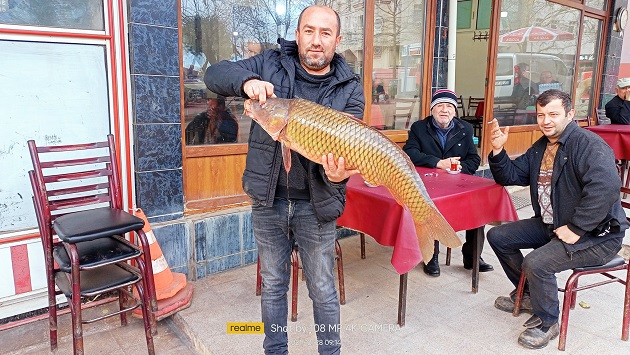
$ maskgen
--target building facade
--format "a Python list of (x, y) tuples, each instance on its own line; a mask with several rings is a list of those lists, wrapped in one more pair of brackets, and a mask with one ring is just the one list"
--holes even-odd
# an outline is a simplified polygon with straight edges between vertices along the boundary
[[(49, 2), (0, 0), (0, 121), (6, 135), (0, 147), (0, 169), (6, 173), (0, 191), (0, 320), (46, 306), (44, 272), (27, 174), (31, 167), (25, 142), (32, 138), (40, 144), (69, 144), (100, 140), (110, 132), (117, 136), (127, 209), (142, 208), (148, 217), (170, 267), (194, 280), (222, 271), (257, 262), (248, 201), (240, 186), (250, 121), (242, 115), (242, 99), (218, 97), (206, 90), (201, 80), (207, 67), (221, 60), (239, 60), (276, 46), (276, 37), (293, 38), (299, 12), (309, 4), (327, 4), (339, 12), (342, 25), (339, 52), (362, 79), (366, 95), (366, 121), (402, 145), (409, 123), (426, 117), (431, 94), (436, 88), (453, 87), (465, 100), (469, 97), (485, 97), (484, 117), (504, 116), (504, 124), (520, 126), (510, 138), (526, 145), (535, 138), (530, 105), (519, 107), (508, 99), (525, 62), (535, 76), (550, 71), (562, 88), (572, 94), (579, 113), (587, 117), (613, 97), (622, 46), (622, 32), (615, 31), (617, 10), (627, 6), (627, 1), (589, 0), (578, 2), (539, 0), (366, 0), (314, 1), (226, 0), (214, 2), (195, 0), (58, 0)], [(528, 26), (547, 29), (546, 36), (523, 32)], [(488, 149), (481, 131), (480, 148), (483, 157)]]

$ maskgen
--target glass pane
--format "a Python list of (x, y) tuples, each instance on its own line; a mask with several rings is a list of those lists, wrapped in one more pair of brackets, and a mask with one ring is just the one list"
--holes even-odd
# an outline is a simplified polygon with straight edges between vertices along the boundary
[(585, 5), (589, 7), (594, 8), (601, 10), (604, 10), (606, 5), (606, 1), (604, 0), (585, 0), (584, 3)]
[(5, 0), (0, 0), (0, 23), (4, 24), (42, 26), (51, 27), (91, 30), (104, 30), (104, 17), (103, 0), (23, 0), (19, 1)]
[[(330, 6), (340, 15), (341, 23), (341, 31), (342, 39), (336, 53), (342, 55), (354, 72), (362, 77), (363, 71), (363, 60), (364, 56), (363, 52), (364, 44), (364, 9), (363, 2), (351, 6), (351, 1), (345, 2), (336, 2)], [(383, 26), (382, 19), (375, 19), (375, 31), (383, 31)], [(317, 1), (320, 3), (326, 4), (326, 1)]]
[(479, 0), (478, 4), (477, 15), (477, 24), (476, 26), (477, 30), (486, 30), (490, 28), (490, 22), (492, 6), (492, 0)]
[(281, 25), (285, 22), (279, 14), (270, 12), (269, 7), (264, 7), (264, 1), (250, 6), (243, 6), (227, 2), (202, 2), (195, 0), (182, 0), (182, 40), (184, 73), (184, 118), (186, 123), (185, 140), (187, 145), (236, 143), (247, 143), (251, 120), (243, 115), (243, 99), (239, 97), (219, 97), (207, 89), (203, 81), (206, 68), (222, 60), (240, 60), (260, 53), (265, 49), (277, 47), (276, 40), (280, 33), (285, 34)]
[(419, 98), (421, 97), (422, 83), (424, 11), (425, 4), (424, 0), (397, 0), (385, 1), (381, 0), (376, 3), (375, 20), (380, 18), (381, 30), (374, 35), (374, 61), (372, 77), (373, 82), (371, 126), (381, 129), (406, 129), (414, 122), (420, 119), (419, 115), (420, 109)]
[(593, 113), (592, 101), (593, 102), (595, 93), (591, 89), (591, 82), (593, 77), (598, 77), (597, 71), (598, 52), (603, 23), (599, 20), (591, 18), (585, 17), (582, 38), (578, 68), (578, 82), (576, 86), (576, 95), (574, 103), (576, 114), (576, 118), (580, 119), (591, 116)]
[(457, 2), (457, 29), (470, 29), (471, 25), (472, 0), (461, 0)]
[(0, 40), (0, 125), (3, 129), (0, 152), (15, 152), (0, 155), (0, 169), (2, 176), (0, 199), (4, 204), (0, 206), (0, 232), (13, 231), (37, 227), (36, 220), (31, 199), (32, 193), (27, 173), (32, 167), (26, 144), (28, 139), (33, 139), (40, 145), (72, 144), (103, 140), (110, 131), (110, 120), (105, 46), (11, 41)]
[[(203, 2), (196, 0), (182, 0), (182, 38), (184, 73), (184, 90), (185, 94), (184, 117), (186, 124), (186, 145), (234, 143), (247, 143), (251, 120), (243, 115), (243, 99), (234, 97), (225, 98), (219, 97), (207, 90), (203, 80), (206, 68), (222, 60), (240, 60), (260, 53), (266, 49), (277, 48), (277, 37), (283, 37), (289, 40), (295, 40), (295, 31), (299, 15), (304, 8), (311, 5), (325, 2), (308, 0), (295, 4), (288, 1), (262, 0), (243, 5), (226, 2)], [(337, 2), (331, 6), (340, 14), (342, 40), (336, 52), (344, 57), (356, 74), (363, 74), (363, 46), (364, 8), (363, 3)]]
[(501, 9), (502, 15), (500, 25), (499, 48), (497, 62), (497, 72), (495, 82), (495, 98), (494, 115), (499, 121), (500, 125), (518, 125), (535, 124), (535, 100), (539, 92), (552, 88), (557, 88), (572, 93), (573, 89), (573, 74), (575, 69), (580, 12), (579, 10), (541, 0), (503, 0)]

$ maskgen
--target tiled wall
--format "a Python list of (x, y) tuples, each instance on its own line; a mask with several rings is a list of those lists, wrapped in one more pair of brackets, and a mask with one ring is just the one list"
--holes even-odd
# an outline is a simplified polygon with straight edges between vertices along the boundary
[(134, 132), (137, 205), (144, 210), (152, 226), (155, 236), (172, 271), (187, 274), (189, 279), (202, 278), (209, 274), (256, 262), (257, 256), (251, 224), (251, 214), (249, 209), (233, 210), (211, 215), (184, 217), (180, 96), (180, 80), (178, 42), (178, 0), (129, 0), (128, 20), (133, 106), (133, 128)]
[(146, 213), (150, 222), (174, 220), (183, 217), (182, 142), (181, 137), (179, 59), (178, 46), (178, 0), (130, 0), (128, 16), (129, 21), (130, 67), (132, 84), (133, 114), (136, 174), (135, 173), (137, 203)]
[(257, 259), (257, 252), (252, 230), (251, 211), (246, 211), (208, 218), (193, 222), (194, 240), (196, 276), (202, 278), (209, 274), (215, 273), (243, 265), (255, 263)]
[(152, 223), (153, 231), (171, 270), (177, 272), (187, 274), (189, 279), (193, 280), (232, 268), (255, 263), (257, 259), (257, 252), (251, 224), (251, 211), (247, 208), (240, 209), (207, 215), (198, 215), (173, 221), (157, 223)]

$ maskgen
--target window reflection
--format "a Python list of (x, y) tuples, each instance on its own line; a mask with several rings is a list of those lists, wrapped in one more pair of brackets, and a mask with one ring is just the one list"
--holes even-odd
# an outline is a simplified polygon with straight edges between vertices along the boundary
[(226, 105), (226, 101), (224, 97), (220, 97), (208, 99), (207, 102), (206, 110), (197, 114), (191, 122), (187, 124), (185, 133), (186, 139), (186, 143), (190, 145), (199, 144), (233, 143), (237, 141), (239, 129), (237, 118)]
[[(325, 1), (306, 1), (295, 3), (284, 0), (259, 0), (247, 3), (227, 2), (210, 2), (198, 0), (182, 0), (182, 34), (184, 89), (184, 112), (187, 136), (186, 141), (187, 145), (232, 143), (225, 140), (205, 139), (207, 135), (199, 133), (204, 129), (203, 119), (197, 117), (206, 111), (208, 100), (217, 96), (209, 92), (202, 81), (207, 67), (223, 60), (241, 60), (261, 53), (267, 49), (277, 48), (277, 37), (283, 37), (289, 40), (294, 40), (299, 15), (305, 7), (316, 4), (328, 5), (340, 14), (342, 40), (336, 52), (344, 57), (354, 72), (362, 76), (363, 72), (364, 24), (364, 3), (355, 1), (329, 3)], [(246, 143), (251, 122), (249, 118), (242, 116), (243, 108), (243, 98), (225, 98), (227, 110), (232, 113), (238, 124), (238, 133), (235, 143)], [(415, 37), (421, 38), (416, 29), (417, 21), (408, 19), (402, 24), (410, 28), (406, 32), (416, 32)], [(407, 96), (412, 97), (418, 94), (414, 87), (417, 83), (414, 74), (406, 74), (412, 76), (413, 81), (407, 84), (410, 91)], [(399, 95), (399, 90), (390, 77), (387, 89), (394, 90), (393, 99)], [(405, 11), (416, 11), (409, 0), (405, 0)], [(405, 39), (406, 43), (411, 43), (414, 39)], [(402, 4), (401, 0), (397, 0), (392, 2)]]
[(540, 92), (553, 88), (562, 89), (572, 94), (573, 82), (573, 75), (575, 68), (577, 48), (578, 21), (580, 16), (579, 10), (541, 0), (528, 1), (516, 0), (503, 0), (502, 5), (502, 15), (500, 25), (499, 48), (496, 68), (494, 117), (498, 119), (501, 126), (535, 124), (535, 101)]
[(380, 0), (375, 4), (374, 62), (372, 76), (372, 112), (371, 125), (380, 129), (405, 129), (419, 119), (420, 106), (419, 101), (422, 88), (423, 37), (424, 19), (424, 0)]
[[(182, 31), (184, 98), (184, 115), (187, 145), (238, 143), (247, 143), (251, 120), (243, 115), (243, 99), (234, 97), (222, 98), (207, 90), (203, 80), (206, 68), (222, 60), (241, 60), (261, 53), (267, 49), (277, 48), (276, 38), (283, 37), (289, 40), (295, 40), (294, 32), (300, 12), (306, 7), (317, 2), (305, 1), (295, 5), (286, 0), (260, 0), (246, 3), (228, 2), (213, 2), (197, 0), (182, 0)], [(346, 54), (346, 59), (356, 56), (362, 59), (362, 54), (355, 54), (353, 50), (339, 48), (339, 54)], [(356, 58), (353, 62), (356, 70), (360, 70), (363, 64)], [(362, 37), (361, 45), (356, 48), (362, 48)]]
[(48, 0), (5, 0), (0, 2), (0, 24), (25, 25), (66, 28), (90, 30), (104, 30), (104, 10), (102, 0), (58, 0), (54, 1)]
[(586, 6), (594, 8), (601, 10), (605, 10), (606, 6), (606, 1), (602, 0), (585, 0), (584, 3)]
[(593, 110), (592, 103), (594, 99), (594, 94), (591, 87), (593, 77), (597, 77), (597, 73), (598, 51), (602, 28), (602, 21), (593, 18), (585, 17), (584, 22), (579, 60), (578, 73), (578, 81), (576, 87), (576, 92), (574, 102), (576, 112), (575, 117), (579, 119), (588, 117), (593, 114)]

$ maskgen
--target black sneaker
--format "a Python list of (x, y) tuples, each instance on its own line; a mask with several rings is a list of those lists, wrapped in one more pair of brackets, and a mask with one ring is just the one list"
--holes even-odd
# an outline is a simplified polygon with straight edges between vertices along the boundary
[(438, 253), (435, 253), (429, 262), (424, 264), (423, 269), (426, 274), (433, 277), (437, 277), (440, 276), (440, 271), (438, 259)]
[[(494, 269), (492, 265), (487, 263), (480, 257), (479, 264), (479, 272), (486, 272), (493, 271)], [(473, 264), (472, 258), (468, 258), (464, 257), (463, 260), (464, 268), (468, 270), (472, 270), (473, 267), (472, 262)]]
[[(494, 306), (498, 309), (510, 313), (512, 313), (514, 309), (514, 304), (516, 297), (516, 290), (513, 290), (509, 296), (499, 296), (495, 301)], [(529, 293), (524, 293), (521, 303), (520, 312), (533, 313), (533, 308), (531, 303), (531, 299)]]

